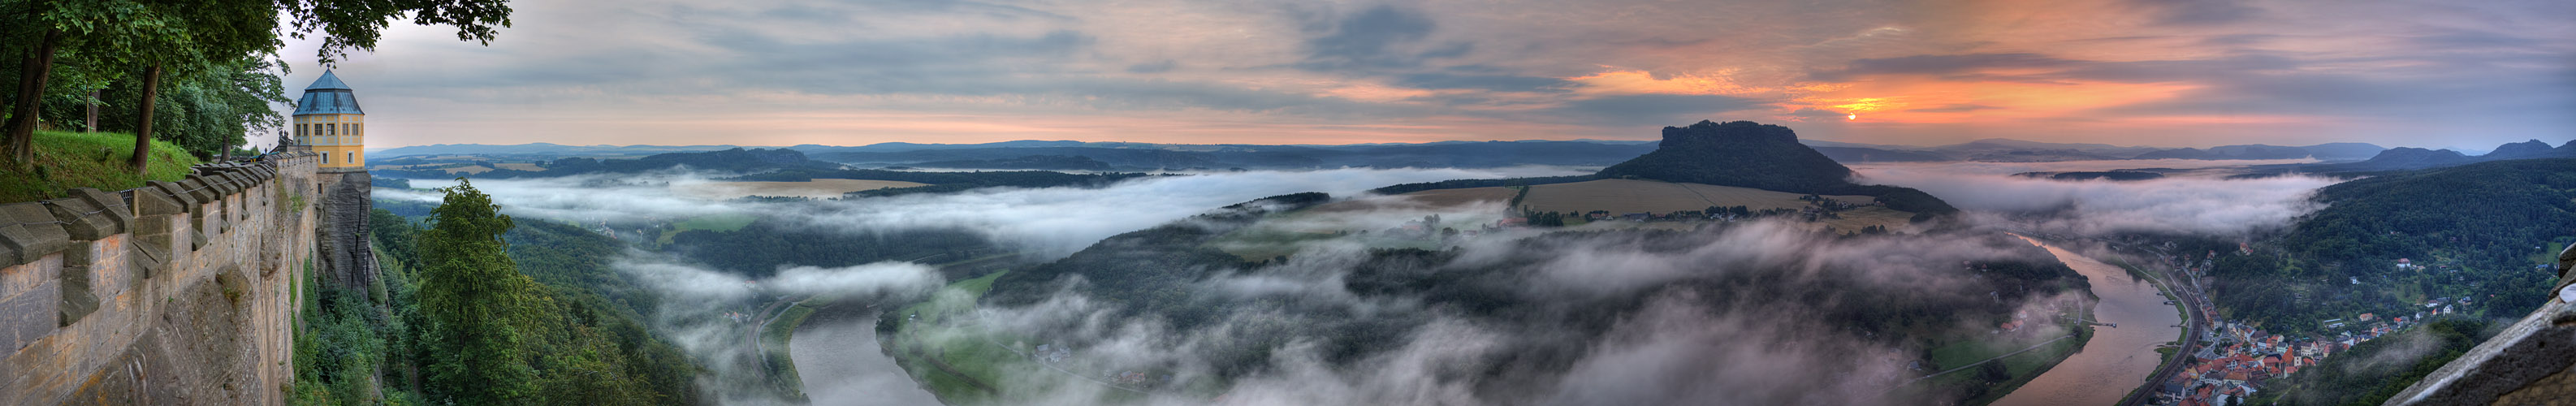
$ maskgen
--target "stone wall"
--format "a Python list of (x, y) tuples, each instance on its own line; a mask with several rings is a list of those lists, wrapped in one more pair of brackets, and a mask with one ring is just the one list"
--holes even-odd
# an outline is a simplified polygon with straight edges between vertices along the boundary
[(299, 319), (301, 278), (316, 248), (318, 191), (316, 157), (310, 153), (274, 154), (257, 163), (201, 165), (187, 179), (116, 192), (76, 188), (71, 198), (0, 205), (0, 354), (0, 405), (115, 404), (283, 404), (292, 381), (292, 339)]

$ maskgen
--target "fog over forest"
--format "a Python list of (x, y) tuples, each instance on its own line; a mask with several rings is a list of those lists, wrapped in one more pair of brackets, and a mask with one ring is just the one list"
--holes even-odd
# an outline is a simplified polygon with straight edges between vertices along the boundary
[[(1853, 238), (1828, 237), (1770, 220), (1691, 232), (1614, 232), (1542, 237), (1535, 232), (1472, 240), (1434, 256), (1410, 261), (1390, 259), (1347, 237), (1302, 241), (1286, 261), (1225, 270), (1186, 285), (1192, 300), (1232, 303), (1207, 322), (1176, 326), (1064, 286), (1021, 305), (985, 305), (975, 315), (987, 329), (1084, 347), (1082, 363), (1167, 371), (1177, 381), (1222, 382), (1222, 404), (1644, 404), (1718, 400), (1722, 403), (1803, 404), (1903, 403), (1904, 367), (1926, 349), (1871, 329), (1839, 324), (1818, 315), (1879, 310), (1888, 293), (1909, 302), (1995, 305), (2002, 314), (2071, 299), (2050, 294), (2010, 297), (1990, 294), (1992, 282), (1957, 272), (1955, 264), (2018, 261), (2054, 264), (2043, 252), (1993, 231), (2018, 230), (2077, 235), (2135, 231), (2235, 235), (2276, 227), (2314, 208), (2304, 199), (2329, 179), (2295, 176), (2242, 180), (2190, 175), (2136, 182), (2064, 181), (2006, 176), (2029, 171), (2118, 169), (2080, 162), (2052, 164), (1889, 164), (1857, 166), (1858, 181), (1921, 188), (1970, 211), (1963, 224), (1935, 233)], [(816, 202), (715, 201), (674, 196), (669, 187), (714, 178), (712, 174), (673, 172), (617, 179), (578, 177), (474, 181), (511, 215), (590, 222), (742, 214), (835, 232), (859, 234), (959, 228), (1046, 262), (1115, 235), (1167, 224), (1192, 224), (1192, 216), (1265, 196), (1321, 190), (1334, 196), (1399, 202), (1282, 221), (1370, 224), (1436, 214), (1485, 223), (1497, 218), (1498, 206), (1427, 207), (1362, 192), (1386, 185), (1454, 179), (1559, 176), (1582, 171), (1536, 167), (1501, 170), (1395, 169), (1218, 172), (1135, 179), (1099, 188), (1001, 188)], [(929, 297), (944, 281), (926, 264), (887, 262), (841, 267), (788, 266), (766, 279), (752, 279), (664, 254), (634, 251), (616, 265), (678, 303), (739, 303), (764, 295), (839, 294), (850, 298), (907, 301)], [(731, 404), (781, 404), (757, 391), (721, 389), (761, 384), (741, 330), (709, 308), (666, 306), (655, 324), (712, 369), (700, 381)], [(1473, 271), (1480, 282), (1467, 288), (1512, 304), (1513, 318), (1460, 310), (1446, 292), (1355, 292), (1348, 288), (1357, 274)], [(1053, 371), (1022, 371), (1006, 386), (1053, 394), (1026, 398), (1084, 405), (1116, 390)], [(1285, 325), (1369, 325), (1394, 334), (1356, 351), (1343, 338), (1279, 329)], [(1223, 356), (1250, 336), (1278, 335), (1254, 367)], [(1901, 328), (1967, 331), (1992, 328), (1988, 320), (1969, 318)], [(1135, 398), (1141, 404), (1204, 404), (1204, 396), (1158, 393)], [(383, 189), (378, 198), (431, 200), (436, 193)], [(1730, 290), (1752, 280), (1771, 281), (1770, 292)], [(1803, 290), (1840, 292), (1826, 297), (1780, 296)], [(2244, 162), (2171, 162), (2212, 167)], [(454, 183), (418, 181), (418, 188)]]

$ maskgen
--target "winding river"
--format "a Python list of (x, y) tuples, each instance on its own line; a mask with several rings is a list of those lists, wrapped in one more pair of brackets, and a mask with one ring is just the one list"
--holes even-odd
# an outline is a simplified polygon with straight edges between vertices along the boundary
[(2024, 237), (2047, 251), (2089, 279), (2092, 292), (2101, 299), (2094, 309), (2094, 315), (2101, 322), (2115, 324), (2120, 327), (2097, 327), (2093, 336), (2078, 353), (1998, 401), (1995, 405), (2106, 405), (2118, 403), (2128, 392), (2143, 385), (2145, 380), (2161, 363), (2163, 356), (2155, 351), (2158, 346), (2177, 340), (2182, 330), (2175, 325), (2182, 323), (2181, 317), (2153, 283), (2133, 277), (2124, 270), (2061, 248)]
[(936, 398), (921, 387), (889, 357), (880, 350), (874, 327), (877, 314), (870, 310), (842, 309), (856, 305), (838, 305), (818, 313), (794, 331), (788, 349), (812, 405), (941, 405)]

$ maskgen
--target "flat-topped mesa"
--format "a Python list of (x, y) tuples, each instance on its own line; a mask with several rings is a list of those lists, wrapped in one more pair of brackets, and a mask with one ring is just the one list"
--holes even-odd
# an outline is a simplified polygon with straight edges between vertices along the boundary
[(1851, 180), (1853, 171), (1812, 148), (1798, 142), (1794, 131), (1786, 127), (1745, 121), (1725, 122), (1702, 121), (1685, 127), (1665, 127), (1659, 149), (1604, 169), (1595, 176), (1604, 179), (1629, 178), (1752, 188), (1784, 192), (1836, 195), (1865, 195), (1877, 197), (1890, 208), (1916, 214), (1915, 222), (1955, 213), (1957, 209), (1922, 191), (1902, 187), (1854, 184)]
[(1721, 123), (1703, 121), (1686, 127), (1665, 127), (1659, 149), (1629, 161), (1605, 169), (1599, 173), (1604, 178), (1634, 178), (1756, 188), (1799, 193), (1817, 193), (1847, 184), (1852, 171), (1819, 152), (1798, 143), (1794, 131), (1786, 127), (1743, 121)]
[(1664, 127), (1662, 131), (1663, 140), (1658, 146), (1667, 148), (1680, 147), (1699, 147), (1712, 146), (1721, 147), (1734, 143), (1748, 142), (1763, 143), (1794, 143), (1798, 140), (1793, 130), (1782, 126), (1761, 124), (1749, 121), (1734, 121), (1723, 123), (1704, 120), (1686, 127)]

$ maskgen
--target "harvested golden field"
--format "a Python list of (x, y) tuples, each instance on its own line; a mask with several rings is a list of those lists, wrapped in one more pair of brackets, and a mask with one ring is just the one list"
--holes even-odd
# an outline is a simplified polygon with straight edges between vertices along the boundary
[(714, 182), (673, 185), (674, 191), (688, 196), (713, 199), (729, 199), (750, 196), (778, 196), (824, 198), (837, 198), (846, 193), (863, 190), (925, 186), (923, 183), (895, 181), (843, 179), (815, 179), (801, 182)]
[(1520, 192), (1516, 189), (1503, 187), (1471, 188), (1430, 190), (1396, 195), (1402, 199), (1384, 198), (1354, 199), (1317, 206), (1311, 210), (1323, 213), (1396, 209), (1441, 209), (1465, 206), (1483, 202), (1499, 204), (1506, 202)]
[(1868, 226), (1881, 226), (1893, 232), (1911, 232), (1911, 218), (1914, 214), (1909, 212), (1899, 211), (1880, 206), (1869, 206), (1835, 213), (1842, 218), (1836, 219), (1823, 219), (1811, 224), (1819, 224), (1831, 227), (1835, 232), (1856, 232)]
[[(1711, 206), (1744, 206), (1756, 211), (1768, 209), (1799, 209), (1808, 207), (1810, 203), (1798, 199), (1802, 194), (1738, 187), (1623, 179), (1610, 179), (1584, 182), (1535, 186), (1520, 204), (1530, 210), (1560, 212), (1587, 212), (1598, 210), (1619, 214), (1644, 212), (1655, 213), (1701, 210)], [(1906, 230), (1912, 213), (1889, 209), (1882, 206), (1869, 206), (1837, 213), (1841, 219), (1824, 219), (1809, 224), (1831, 228), (1838, 232), (1855, 232), (1867, 226), (1883, 226), (1891, 230)], [(1829, 195), (1823, 197), (1854, 204), (1870, 204), (1874, 197), (1853, 195)]]
[[(1711, 206), (1745, 206), (1756, 211), (1775, 208), (1798, 209), (1809, 205), (1798, 198), (1801, 194), (1737, 187), (1622, 179), (1606, 179), (1584, 182), (1533, 186), (1533, 191), (1520, 203), (1531, 210), (1559, 212), (1604, 210), (1614, 213), (1650, 212), (1659, 213), (1704, 209)], [(1868, 196), (1835, 195), (1825, 197), (1856, 204), (1867, 204), (1875, 199)]]

